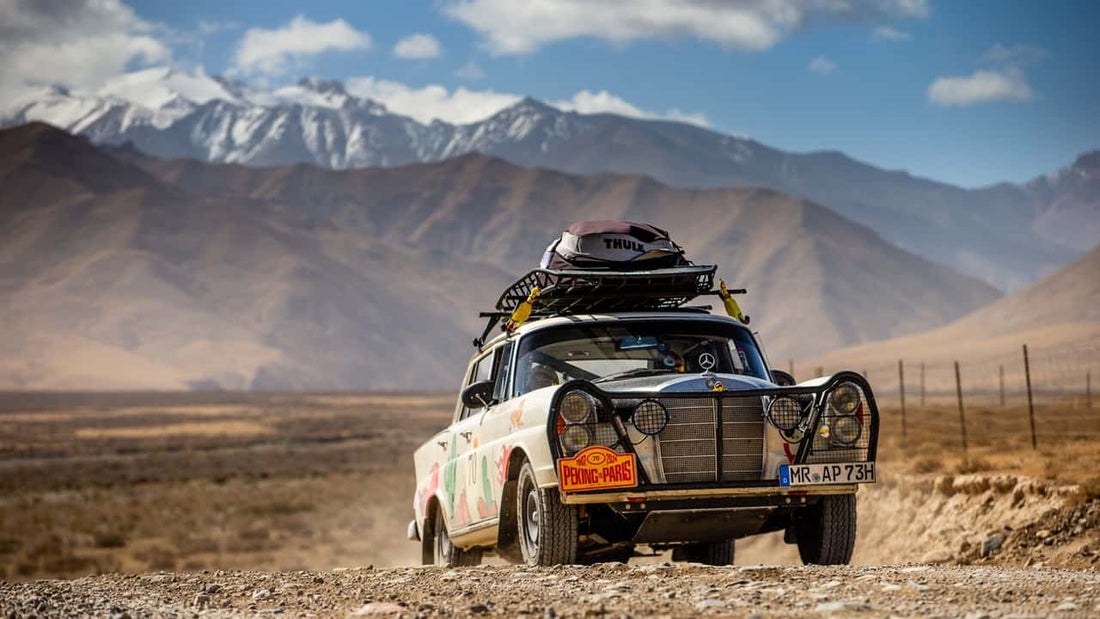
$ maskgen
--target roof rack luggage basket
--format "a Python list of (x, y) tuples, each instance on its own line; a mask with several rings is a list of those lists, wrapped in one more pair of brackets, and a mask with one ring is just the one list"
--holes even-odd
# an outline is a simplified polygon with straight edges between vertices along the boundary
[(496, 304), (497, 311), (505, 313), (511, 312), (528, 297), (532, 289), (537, 286), (540, 291), (533, 304), (532, 313), (536, 315), (567, 315), (571, 314), (674, 309), (701, 295), (707, 294), (712, 290), (716, 269), (715, 265), (692, 265), (688, 266), (645, 271), (557, 270), (541, 269), (533, 270), (506, 289)]

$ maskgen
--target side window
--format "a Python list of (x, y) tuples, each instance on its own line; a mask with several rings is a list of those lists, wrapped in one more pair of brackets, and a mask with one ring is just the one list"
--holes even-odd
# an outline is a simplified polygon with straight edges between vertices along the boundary
[(513, 345), (513, 342), (509, 341), (499, 351), (499, 362), (495, 364), (497, 368), (495, 372), (495, 381), (493, 395), (494, 402), (502, 402), (508, 398), (509, 378)]
[[(499, 357), (500, 349), (499, 347), (493, 352), (486, 355), (476, 362), (469, 379), (464, 388), (479, 381), (488, 380), (493, 376), (492, 372), (495, 360)], [(463, 406), (459, 419), (465, 419), (475, 412), (482, 409), (469, 409)]]
[(491, 376), (494, 354), (489, 354), (482, 358), (476, 365), (470, 384), (480, 381), (489, 379)]

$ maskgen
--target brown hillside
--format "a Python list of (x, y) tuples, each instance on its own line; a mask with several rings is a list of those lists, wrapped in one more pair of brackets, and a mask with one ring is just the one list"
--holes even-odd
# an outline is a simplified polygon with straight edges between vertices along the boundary
[(891, 363), (900, 358), (947, 362), (958, 359), (968, 360), (1019, 354), (1020, 346), (1026, 342), (1034, 351), (1100, 346), (1100, 246), (1081, 258), (1030, 286), (1015, 292), (940, 328), (878, 342), (872, 342), (835, 351), (822, 359), (820, 364), (829, 367), (871, 367)]
[(470, 154), (439, 163), (335, 172), (306, 165), (266, 169), (147, 159), (138, 162), (153, 174), (191, 189), (278, 202), (297, 212), (308, 212), (340, 227), (396, 244), (476, 257), (517, 273), (535, 264), (555, 231), (578, 219), (621, 218), (651, 222), (669, 229), (696, 261), (718, 263), (723, 277), (751, 291), (745, 301), (775, 356), (818, 354), (847, 342), (865, 341), (915, 331), (953, 319), (998, 297), (987, 285), (897, 249), (866, 228), (812, 203), (763, 189), (690, 190), (668, 187), (646, 177), (605, 174), (584, 178), (539, 168), (521, 168), (494, 158)]

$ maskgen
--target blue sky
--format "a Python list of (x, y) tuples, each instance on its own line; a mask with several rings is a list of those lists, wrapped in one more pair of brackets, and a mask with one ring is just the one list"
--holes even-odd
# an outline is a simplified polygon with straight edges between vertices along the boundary
[[(637, 114), (689, 118), (719, 131), (747, 136), (788, 151), (837, 150), (876, 165), (967, 186), (1028, 179), (1071, 163), (1079, 153), (1100, 147), (1100, 43), (1094, 31), (1100, 22), (1100, 1), (1049, 2), (912, 0), (849, 0), (849, 9), (837, 11), (811, 0), (746, 0), (742, 3), (600, 2), (546, 1), (543, 13), (533, 15), (535, 4), (495, 0), (381, 1), (216, 1), (160, 2), (134, 0), (128, 4), (143, 33), (165, 46), (160, 52), (127, 58), (125, 68), (164, 61), (191, 70), (230, 74), (257, 84), (279, 85), (309, 75), (355, 81), (364, 88), (399, 90), (387, 104), (397, 112), (455, 118), (500, 104), (503, 95), (529, 95), (584, 111), (628, 109)], [(403, 47), (405, 58), (394, 52), (398, 42), (416, 32), (428, 36)], [(242, 52), (250, 35), (263, 49), (246, 59)], [(271, 46), (285, 45), (283, 55), (263, 57)]]

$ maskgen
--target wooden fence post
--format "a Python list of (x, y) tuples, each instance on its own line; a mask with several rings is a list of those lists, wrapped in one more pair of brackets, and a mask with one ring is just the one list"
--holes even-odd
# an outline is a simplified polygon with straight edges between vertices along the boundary
[(815, 377), (819, 377), (824, 375), (824, 370), (823, 366), (818, 366), (816, 369)]
[(1004, 366), (1000, 364), (999, 369), (1000, 403), (1002, 408), (1004, 408), (1006, 404), (1005, 399), (1004, 376)]
[(794, 363), (793, 359), (789, 359), (789, 372), (793, 378), (794, 375)]
[(899, 384), (900, 402), (901, 411), (902, 433), (903, 437), (907, 436), (906, 412), (905, 401), (904, 375), (903, 366), (903, 362), (900, 358), (898, 361)]
[(1023, 346), (1023, 352), (1028, 403), (1029, 418), (1031, 434), (1031, 440), (1033, 449), (1037, 449), (1037, 441), (1034, 414), (1033, 399), (1029, 363), (1028, 348), (1025, 343)]
[(961, 383), (959, 364), (956, 360), (954, 366), (956, 381), (958, 405), (960, 419), (961, 435), (964, 457), (964, 462), (968, 461), (968, 446), (967, 433)]

